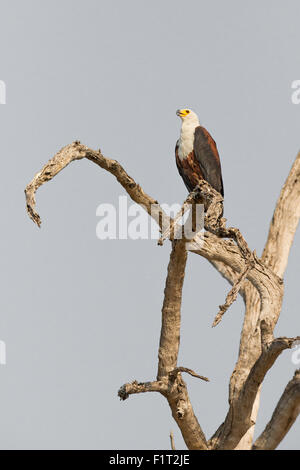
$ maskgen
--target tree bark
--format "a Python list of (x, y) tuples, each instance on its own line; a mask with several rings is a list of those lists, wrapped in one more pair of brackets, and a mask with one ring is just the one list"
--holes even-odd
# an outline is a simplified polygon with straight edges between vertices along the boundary
[[(251, 251), (238, 228), (227, 227), (223, 218), (223, 197), (204, 181), (190, 194), (182, 207), (181, 212), (187, 209), (187, 204), (196, 204), (204, 200), (207, 208), (205, 219), (205, 233), (196, 235), (192, 240), (173, 240), (179, 216), (172, 219), (165, 214), (158, 202), (147, 194), (143, 190), (116, 160), (112, 160), (76, 141), (61, 149), (35, 176), (25, 189), (28, 216), (40, 227), (41, 221), (35, 207), (35, 193), (40, 186), (54, 177), (73, 161), (86, 158), (112, 174), (127, 192), (134, 202), (139, 203), (158, 224), (161, 234), (159, 244), (163, 244), (166, 239), (170, 239), (172, 245), (164, 296), (157, 377), (156, 381), (127, 383), (120, 388), (119, 397), (123, 400), (135, 393), (158, 392), (166, 398), (174, 418), (189, 449), (205, 450), (218, 449), (275, 449), (298, 416), (300, 409), (299, 370), (288, 384), (270, 420), (261, 436), (253, 443), (253, 436), (259, 404), (260, 392), (265, 375), (285, 349), (291, 348), (300, 337), (288, 338), (284, 337), (274, 338), (273, 332), (281, 311), (283, 296), (283, 276), (300, 216), (300, 152), (297, 157), (278, 199), (270, 227), (266, 244), (261, 258)], [(188, 251), (206, 258), (232, 286), (224, 302), (216, 313), (213, 326), (217, 326), (240, 292), (246, 305), (238, 358), (229, 384), (229, 408), (225, 419), (208, 442), (192, 407), (182, 373), (188, 373), (205, 381), (209, 380), (190, 369), (177, 365), (180, 337), (182, 290)]]

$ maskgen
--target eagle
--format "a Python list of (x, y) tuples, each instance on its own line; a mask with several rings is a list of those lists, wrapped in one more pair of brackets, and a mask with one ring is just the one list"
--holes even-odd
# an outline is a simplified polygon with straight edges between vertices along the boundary
[(220, 159), (216, 144), (214, 140), (206, 129), (200, 125), (197, 114), (190, 109), (180, 109), (175, 112), (181, 119), (182, 123), (180, 137), (176, 143), (175, 152), (176, 162), (179, 173), (183, 180), (189, 192), (193, 191), (199, 182), (204, 179), (217, 191), (224, 197), (224, 193)]

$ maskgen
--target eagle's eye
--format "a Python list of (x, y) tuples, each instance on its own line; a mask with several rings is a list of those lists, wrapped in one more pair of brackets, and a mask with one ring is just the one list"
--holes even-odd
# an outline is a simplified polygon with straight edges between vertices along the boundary
[(185, 111), (187, 115), (188, 114), (191, 112), (188, 110)]

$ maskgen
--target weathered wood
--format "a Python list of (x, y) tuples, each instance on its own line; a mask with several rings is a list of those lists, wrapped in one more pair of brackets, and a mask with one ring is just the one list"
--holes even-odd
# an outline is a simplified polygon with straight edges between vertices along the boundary
[[(261, 259), (251, 252), (239, 229), (232, 227), (227, 228), (223, 216), (223, 197), (204, 181), (188, 196), (181, 211), (186, 209), (187, 203), (206, 202), (205, 235), (198, 235), (192, 240), (173, 240), (164, 296), (157, 379), (156, 381), (140, 383), (136, 381), (124, 385), (119, 391), (120, 398), (124, 400), (132, 394), (154, 391), (160, 393), (167, 399), (173, 416), (189, 449), (272, 449), (277, 447), (300, 412), (299, 370), (286, 388), (265, 430), (253, 445), (253, 435), (258, 408), (261, 385), (266, 374), (283, 350), (291, 347), (297, 338), (274, 338), (273, 332), (281, 311), (283, 295), (283, 276), (288, 260), (289, 253), (300, 217), (300, 157), (299, 153), (279, 197), (270, 226), (267, 242)], [(229, 399), (229, 409), (224, 421), (208, 443), (194, 412), (181, 373), (186, 372), (204, 380), (208, 379), (185, 367), (178, 366), (177, 362), (180, 340), (182, 290), (186, 265), (187, 251), (193, 252), (207, 259), (232, 286), (214, 321), (214, 325), (218, 325), (226, 311), (240, 293), (245, 301), (245, 313), (238, 359), (230, 380)], [(104, 157), (100, 150), (95, 151), (77, 142), (61, 149), (35, 176), (25, 189), (28, 214), (37, 225), (41, 226), (41, 219), (36, 211), (35, 193), (40, 186), (53, 178), (71, 162), (86, 158), (112, 174), (136, 203), (140, 204), (159, 225), (162, 244), (166, 238), (171, 238), (180, 215), (172, 219), (166, 215), (156, 200), (149, 196), (126, 172), (118, 162)]]

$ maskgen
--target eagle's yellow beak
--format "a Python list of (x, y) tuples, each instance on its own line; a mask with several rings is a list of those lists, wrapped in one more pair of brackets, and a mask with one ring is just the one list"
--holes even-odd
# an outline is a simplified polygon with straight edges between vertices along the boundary
[(189, 115), (190, 111), (186, 109), (179, 109), (176, 111), (176, 115), (180, 117), (185, 117), (188, 113)]

